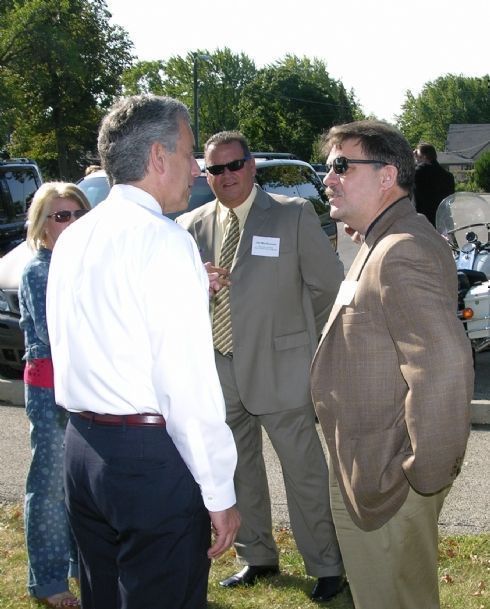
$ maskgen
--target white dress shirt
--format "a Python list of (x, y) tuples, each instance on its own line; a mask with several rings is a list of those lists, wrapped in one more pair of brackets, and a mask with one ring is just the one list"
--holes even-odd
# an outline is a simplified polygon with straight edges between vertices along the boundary
[(192, 237), (182, 228), (162, 215), (161, 208), (152, 196), (141, 189), (126, 185), (115, 185), (107, 199), (63, 232), (54, 249), (48, 282), (47, 305), (48, 325), (55, 371), (55, 393), (57, 403), (72, 412), (83, 411), (121, 415), (140, 413), (158, 413), (165, 417), (169, 434), (200, 487), (205, 505), (209, 511), (223, 510), (235, 504), (233, 477), (236, 461), (236, 449), (231, 432), (225, 421), (225, 406), (215, 366), (209, 315), (208, 279)]

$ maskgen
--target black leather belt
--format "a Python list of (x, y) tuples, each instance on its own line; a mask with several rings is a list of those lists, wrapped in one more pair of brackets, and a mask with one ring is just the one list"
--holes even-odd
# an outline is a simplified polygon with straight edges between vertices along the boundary
[(108, 414), (100, 414), (89, 411), (82, 411), (75, 414), (94, 423), (102, 425), (119, 426), (155, 426), (164, 427), (166, 424), (164, 417), (162, 415), (150, 414), (114, 415)]

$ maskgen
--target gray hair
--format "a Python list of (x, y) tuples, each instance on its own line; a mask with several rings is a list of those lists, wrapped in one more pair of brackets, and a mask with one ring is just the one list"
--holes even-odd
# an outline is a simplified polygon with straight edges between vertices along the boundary
[(151, 146), (157, 141), (170, 152), (175, 152), (179, 135), (180, 120), (190, 123), (189, 112), (185, 105), (172, 98), (153, 95), (137, 95), (123, 98), (116, 102), (101, 123), (98, 140), (98, 148), (101, 161), (111, 184), (136, 182), (142, 180), (147, 173)]
[(322, 151), (327, 157), (334, 145), (341, 147), (346, 140), (354, 140), (359, 144), (362, 150), (368, 157), (382, 161), (394, 166), (398, 169), (397, 180), (398, 186), (407, 192), (411, 191), (414, 179), (415, 167), (412, 150), (407, 140), (396, 128), (385, 122), (372, 120), (362, 120), (332, 127), (323, 138)]

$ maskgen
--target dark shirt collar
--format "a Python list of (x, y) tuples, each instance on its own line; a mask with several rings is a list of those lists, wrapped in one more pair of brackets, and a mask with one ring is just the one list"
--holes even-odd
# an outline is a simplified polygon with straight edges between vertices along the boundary
[(365, 240), (372, 229), (381, 218), (392, 208), (403, 199), (407, 198), (408, 194), (404, 194), (404, 195), (395, 201), (379, 214), (370, 225), (367, 230), (364, 236)]

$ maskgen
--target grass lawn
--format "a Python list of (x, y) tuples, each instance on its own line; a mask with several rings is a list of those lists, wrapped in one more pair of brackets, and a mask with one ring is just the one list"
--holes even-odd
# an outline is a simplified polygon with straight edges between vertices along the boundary
[[(209, 609), (312, 609), (320, 607), (307, 598), (315, 580), (304, 576), (302, 561), (289, 530), (278, 530), (276, 534), (276, 540), (280, 549), (281, 575), (250, 588), (230, 590), (221, 589), (218, 582), (236, 570), (234, 555), (231, 550), (222, 558), (214, 563), (211, 571), (209, 591)], [(439, 563), (441, 598), (441, 608), (446, 609), (490, 609), (490, 533), (474, 536), (449, 536), (440, 538)], [(25, 584), (26, 574), (26, 557), (23, 533), (22, 506), (18, 504), (0, 504), (0, 609), (30, 609), (41, 607), (27, 595)], [(353, 609), (350, 593), (346, 590), (331, 602), (320, 605), (326, 609)]]

